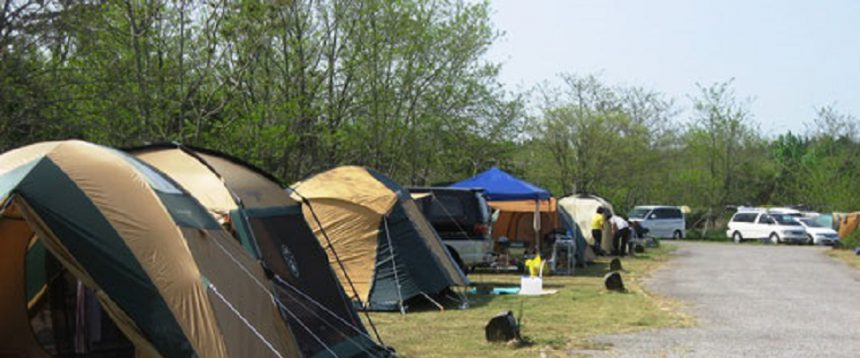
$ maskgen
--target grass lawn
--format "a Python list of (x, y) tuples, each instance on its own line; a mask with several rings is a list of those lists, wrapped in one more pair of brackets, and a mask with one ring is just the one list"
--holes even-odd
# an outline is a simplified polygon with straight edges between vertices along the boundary
[[(646, 293), (637, 282), (668, 259), (668, 254), (675, 249), (670, 243), (633, 258), (623, 259), (625, 285), (629, 293), (610, 293), (605, 290), (602, 279), (607, 269), (609, 260), (603, 258), (586, 269), (578, 269), (575, 276), (544, 277), (544, 289), (558, 289), (557, 294), (537, 297), (469, 295), (471, 308), (466, 310), (448, 309), (442, 312), (428, 308), (409, 312), (405, 317), (397, 313), (371, 313), (384, 341), (405, 357), (498, 357), (533, 356), (542, 352), (550, 356), (566, 356), (568, 350), (575, 348), (602, 349), (588, 341), (588, 337), (601, 334), (632, 331), (650, 328), (688, 326), (692, 320), (677, 311), (678, 303)], [(518, 318), (522, 314), (521, 331), (527, 343), (520, 347), (487, 343), (484, 338), (484, 326), (492, 316), (511, 309)], [(519, 274), (472, 273), (469, 278), (476, 283), (491, 283), (497, 286), (518, 286)]]
[(855, 268), (860, 269), (860, 256), (856, 255), (853, 250), (843, 249), (836, 249), (827, 251), (827, 255), (841, 260), (846, 263)]

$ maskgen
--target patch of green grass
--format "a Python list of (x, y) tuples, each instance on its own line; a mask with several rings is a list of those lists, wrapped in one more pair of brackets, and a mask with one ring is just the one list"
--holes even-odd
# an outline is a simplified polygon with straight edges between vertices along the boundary
[[(677, 247), (667, 243), (634, 258), (621, 259), (626, 272), (622, 273), (628, 293), (608, 293), (603, 286), (603, 276), (606, 272), (609, 260), (602, 258), (585, 269), (578, 269), (575, 276), (546, 276), (543, 288), (559, 290), (556, 294), (534, 297), (469, 295), (471, 308), (465, 310), (449, 309), (442, 311), (427, 309), (411, 312), (404, 316), (390, 312), (370, 313), (385, 343), (395, 348), (404, 357), (508, 357), (531, 356), (542, 353), (552, 356), (566, 356), (570, 349), (589, 345), (587, 338), (596, 335), (632, 331), (652, 328), (685, 326), (691, 324), (689, 318), (678, 312), (676, 302), (647, 293), (638, 285), (641, 279), (668, 259), (668, 254)], [(484, 338), (484, 325), (494, 316), (509, 310), (517, 317), (522, 316), (521, 332), (527, 343), (519, 346), (487, 343)], [(497, 286), (518, 286), (520, 274), (503, 274), (473, 273), (469, 278), (476, 283), (490, 283)]]
[(684, 240), (699, 241), (729, 242), (732, 240), (726, 236), (725, 230), (706, 230), (704, 233), (700, 230), (687, 230)]
[[(732, 239), (726, 236), (725, 230), (708, 230), (703, 234), (701, 230), (689, 230), (683, 241), (691, 241), (711, 243), (733, 243)], [(757, 239), (747, 239), (742, 242), (743, 246), (749, 244), (758, 245), (768, 244), (765, 240)]]
[(860, 269), (860, 255), (856, 255), (853, 250), (845, 249), (835, 249), (827, 251), (827, 255), (835, 258), (842, 261), (851, 266), (855, 268)]

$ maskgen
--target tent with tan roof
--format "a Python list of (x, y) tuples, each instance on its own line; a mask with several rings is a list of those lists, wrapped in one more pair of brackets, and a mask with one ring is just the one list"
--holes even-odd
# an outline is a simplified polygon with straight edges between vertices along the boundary
[[(574, 194), (560, 199), (558, 205), (565, 209), (573, 218), (580, 227), (585, 238), (589, 245), (595, 245), (591, 230), (591, 221), (595, 214), (598, 207), (602, 207), (610, 212), (610, 214), (614, 214), (612, 205), (605, 199), (596, 195), (590, 194)], [(604, 224), (601, 245), (601, 249), (606, 252), (612, 251), (612, 240), (606, 238), (611, 238), (611, 231), (608, 219)], [(593, 257), (593, 252), (588, 254)]]
[[(326, 254), (305, 221), (300, 207), (271, 175), (241, 160), (213, 150), (170, 143), (127, 149), (135, 156), (168, 175), (200, 201), (217, 220), (230, 229), (250, 254), (261, 259), (265, 267), (274, 276), (277, 298), (284, 303), (282, 314), (289, 323), (298, 339), (300, 351), (308, 357), (333, 350), (341, 357), (383, 352), (382, 348), (371, 340), (350, 299), (346, 294), (333, 270), (341, 270), (339, 265), (330, 266)], [(351, 286), (345, 285), (352, 294)]]
[(279, 313), (278, 303), (270, 291), (272, 283), (259, 264), (198, 202), (173, 181), (124, 152), (80, 141), (66, 141), (35, 144), (0, 154), (0, 238), (0, 356), (38, 357), (42, 356), (215, 357), (301, 357), (295, 333)]
[[(408, 192), (390, 179), (372, 169), (354, 166), (343, 166), (318, 174), (291, 186), (294, 198), (306, 202), (302, 207), (306, 219), (329, 254), (329, 260), (333, 266), (343, 264), (358, 292), (360, 299), (370, 310), (405, 310), (407, 300), (423, 297), (439, 305), (437, 297), (451, 287), (468, 285), (468, 280), (451, 257), (435, 231), (421, 213)], [(344, 277), (339, 273), (342, 283), (347, 284)], [(334, 252), (339, 256), (340, 262), (335, 259)]]

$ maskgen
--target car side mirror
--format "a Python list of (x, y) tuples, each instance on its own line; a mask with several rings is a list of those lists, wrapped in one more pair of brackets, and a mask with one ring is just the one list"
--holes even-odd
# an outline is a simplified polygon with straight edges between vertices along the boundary
[(650, 216), (649, 214), (649, 219), (656, 219), (657, 217), (657, 215), (655, 214), (651, 214)]

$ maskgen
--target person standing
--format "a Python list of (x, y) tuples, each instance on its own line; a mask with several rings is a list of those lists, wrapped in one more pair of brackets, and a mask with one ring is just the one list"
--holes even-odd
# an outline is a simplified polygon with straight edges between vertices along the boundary
[(630, 225), (623, 217), (616, 215), (610, 217), (609, 221), (612, 228), (613, 236), (612, 240), (613, 255), (620, 256), (626, 256), (626, 251), (627, 245), (630, 239)]
[(600, 255), (605, 255), (601, 245), (603, 229), (605, 222), (605, 209), (601, 206), (596, 209), (596, 211), (591, 222), (591, 230), (594, 241), (594, 248), (595, 254)]

